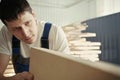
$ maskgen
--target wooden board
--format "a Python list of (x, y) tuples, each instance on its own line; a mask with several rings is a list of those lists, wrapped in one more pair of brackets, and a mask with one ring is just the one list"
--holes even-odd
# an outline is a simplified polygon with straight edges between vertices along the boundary
[(88, 61), (78, 58), (76, 58), (68, 54), (64, 54), (59, 52), (54, 51), (41, 48), (33, 48), (31, 49), (30, 60), (30, 72), (32, 72), (34, 74), (35, 78), (35, 80), (120, 80), (120, 66), (115, 65), (107, 63), (101, 62), (92, 62)]

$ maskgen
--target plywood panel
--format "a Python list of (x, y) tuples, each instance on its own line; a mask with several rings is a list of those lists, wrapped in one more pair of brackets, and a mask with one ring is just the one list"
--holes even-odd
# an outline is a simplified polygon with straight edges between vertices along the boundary
[(54, 51), (41, 48), (33, 48), (31, 49), (30, 60), (30, 72), (32, 72), (34, 74), (35, 78), (35, 80), (120, 80), (120, 66), (118, 66), (111, 64), (100, 62), (92, 62), (88, 61), (78, 58), (76, 58), (68, 54), (64, 54), (59, 52), (56, 52)]

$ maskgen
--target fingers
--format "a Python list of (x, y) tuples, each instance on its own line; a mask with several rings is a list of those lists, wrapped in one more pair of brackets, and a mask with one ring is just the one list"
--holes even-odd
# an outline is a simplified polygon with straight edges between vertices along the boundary
[(34, 80), (34, 77), (32, 73), (28, 72), (22, 72), (21, 74), (25, 79), (26, 80)]
[(23, 73), (19, 73), (15, 75), (13, 80), (34, 80), (34, 77), (32, 73), (28, 72), (21, 72)]

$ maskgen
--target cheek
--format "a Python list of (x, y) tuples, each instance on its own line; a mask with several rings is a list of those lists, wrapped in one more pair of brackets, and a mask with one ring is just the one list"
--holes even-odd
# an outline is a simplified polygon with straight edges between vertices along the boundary
[(37, 36), (37, 33), (38, 31), (35, 27), (33, 30), (33, 34)]
[(19, 32), (13, 32), (12, 34), (17, 38), (21, 40), (23, 35)]
[(36, 25), (33, 25), (32, 30), (33, 33), (37, 33), (38, 29)]

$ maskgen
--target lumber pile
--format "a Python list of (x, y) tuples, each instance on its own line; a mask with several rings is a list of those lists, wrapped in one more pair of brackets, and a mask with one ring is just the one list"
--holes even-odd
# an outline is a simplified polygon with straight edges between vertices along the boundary
[(11, 76), (15, 75), (15, 73), (13, 67), (12, 61), (10, 59), (9, 64), (7, 67), (7, 68), (4, 73), (4, 76), (8, 77)]
[(99, 61), (99, 59), (98, 55), (101, 53), (100, 48), (101, 43), (99, 42), (95, 42), (87, 41), (86, 38), (89, 37), (96, 37), (96, 34), (94, 33), (87, 32), (85, 33), (81, 31), (85, 31), (88, 26), (85, 24), (76, 24), (78, 25), (74, 24), (69, 24), (71, 25), (64, 26), (63, 29), (67, 37), (69, 45), (71, 51), (70, 55), (71, 54), (74, 56), (79, 58), (79, 57), (87, 60), (94, 61)]

